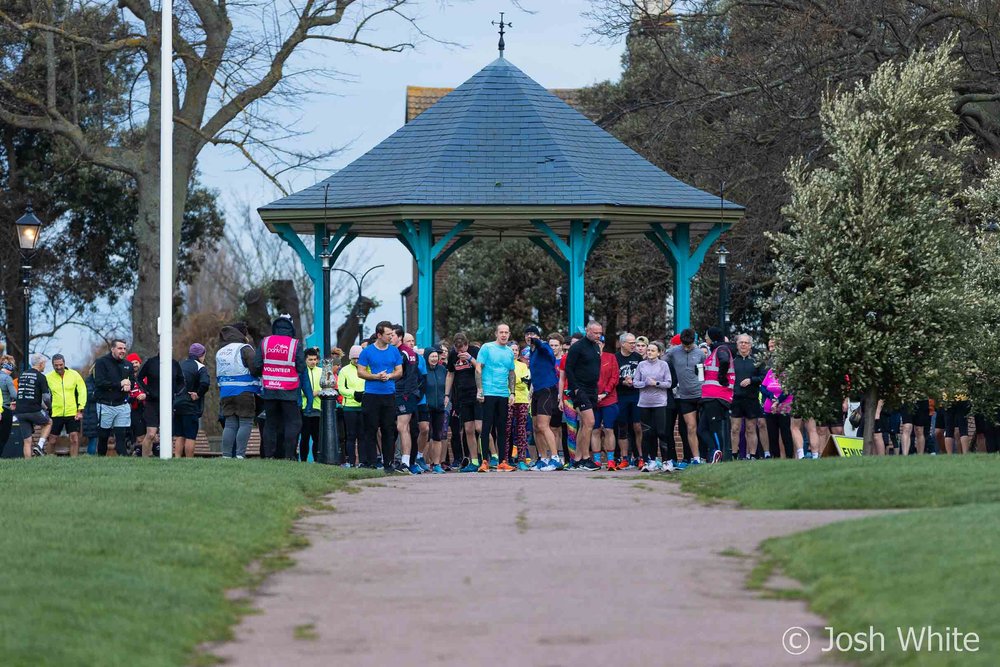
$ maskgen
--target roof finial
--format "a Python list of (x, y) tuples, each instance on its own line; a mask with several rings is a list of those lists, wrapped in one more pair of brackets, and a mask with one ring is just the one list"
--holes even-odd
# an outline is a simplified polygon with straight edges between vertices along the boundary
[(500, 19), (499, 23), (495, 21), (491, 21), (491, 24), (495, 26), (499, 26), (499, 41), (498, 45), (500, 57), (502, 59), (505, 48), (504, 36), (505, 32), (505, 27), (508, 28), (512, 27), (512, 23), (508, 22), (504, 23), (504, 12), (500, 12)]

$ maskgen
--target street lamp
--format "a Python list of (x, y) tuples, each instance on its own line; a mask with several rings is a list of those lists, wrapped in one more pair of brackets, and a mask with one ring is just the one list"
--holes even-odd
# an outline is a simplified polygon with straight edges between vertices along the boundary
[(35, 251), (42, 223), (34, 214), (30, 202), (26, 207), (26, 213), (15, 222), (22, 259), (21, 266), (21, 283), (23, 291), (22, 364), (22, 370), (27, 370), (30, 364), (28, 350), (30, 330), (30, 308), (29, 293), (31, 261)]
[(358, 314), (358, 323), (359, 327), (358, 340), (358, 345), (362, 344), (364, 340), (363, 329), (364, 320), (360, 312), (361, 302), (363, 297), (362, 288), (364, 280), (370, 272), (380, 268), (384, 268), (384, 265), (376, 265), (366, 270), (362, 275), (360, 279), (352, 272), (345, 269), (337, 268), (332, 268), (332, 270), (344, 273), (351, 277), (355, 281), (358, 292), (358, 296), (357, 305), (359, 309)]
[(718, 258), (719, 274), (719, 296), (718, 313), (719, 327), (723, 332), (723, 334), (727, 334), (728, 308), (728, 299), (726, 278), (727, 258), (730, 253), (723, 244), (715, 251)]

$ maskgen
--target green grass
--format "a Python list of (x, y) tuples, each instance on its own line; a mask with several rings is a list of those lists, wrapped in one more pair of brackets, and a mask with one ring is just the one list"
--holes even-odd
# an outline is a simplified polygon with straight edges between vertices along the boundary
[[(841, 522), (785, 537), (769, 539), (762, 544), (763, 555), (746, 583), (766, 597), (803, 598), (838, 632), (866, 632), (871, 625), (885, 635), (885, 652), (839, 655), (864, 665), (995, 665), (1000, 654), (1000, 558), (1000, 532), (996, 526), (1000, 507), (1000, 457), (978, 456), (845, 459), (810, 461), (783, 461), (707, 466), (679, 475), (682, 489), (708, 499), (732, 498), (746, 507), (765, 509), (918, 508), (910, 511)], [(980, 650), (975, 653), (903, 653), (895, 629), (930, 625), (940, 632), (949, 627), (979, 634)], [(776, 569), (802, 582), (802, 590), (771, 589), (766, 584)]]
[(682, 490), (706, 499), (734, 499), (747, 508), (764, 509), (851, 509), (944, 507), (975, 503), (1000, 502), (1000, 458), (988, 455), (929, 456), (822, 459), (815, 461), (762, 461), (690, 467), (677, 476), (653, 476), (653, 479), (679, 480)]
[[(304, 508), (365, 473), (324, 466), (268, 461), (179, 460), (50, 459), (0, 461), (0, 543), (5, 565), (0, 572), (0, 665), (175, 665), (212, 663), (211, 657), (195, 653), (199, 642), (228, 638), (232, 624), (249, 608), (246, 600), (227, 601), (225, 590), (253, 586), (264, 574), (292, 563), (286, 552), (305, 543), (289, 529)], [(260, 564), (252, 573), (247, 567), (252, 561)]]

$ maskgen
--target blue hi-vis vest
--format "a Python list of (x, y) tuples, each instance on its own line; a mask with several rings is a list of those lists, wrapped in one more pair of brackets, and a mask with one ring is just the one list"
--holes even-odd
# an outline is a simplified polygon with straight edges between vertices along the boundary
[(243, 393), (260, 394), (260, 380), (253, 377), (243, 362), (241, 353), (242, 349), (249, 346), (242, 343), (230, 343), (216, 353), (216, 372), (220, 389), (220, 397), (223, 398), (236, 396)]

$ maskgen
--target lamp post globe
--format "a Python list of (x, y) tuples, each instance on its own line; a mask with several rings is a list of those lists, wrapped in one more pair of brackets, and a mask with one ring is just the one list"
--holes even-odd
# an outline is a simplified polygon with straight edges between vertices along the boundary
[(31, 253), (35, 250), (42, 223), (33, 212), (32, 206), (28, 203), (25, 213), (19, 218), (15, 222), (19, 245), (23, 253)]

